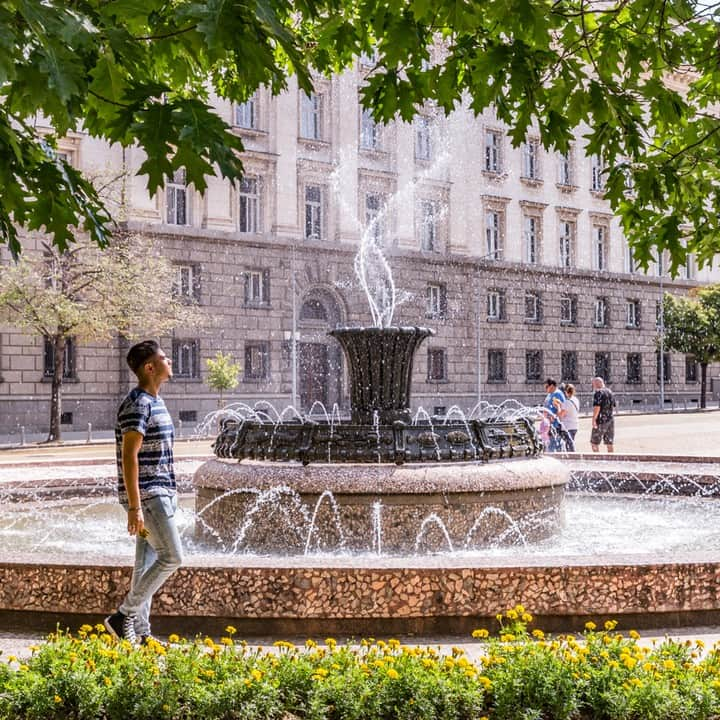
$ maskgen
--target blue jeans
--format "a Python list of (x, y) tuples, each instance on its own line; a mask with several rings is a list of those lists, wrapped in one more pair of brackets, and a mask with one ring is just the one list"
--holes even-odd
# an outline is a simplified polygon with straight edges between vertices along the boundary
[(118, 610), (126, 615), (135, 617), (135, 632), (140, 635), (146, 635), (150, 633), (149, 617), (153, 595), (164, 583), (171, 574), (182, 565), (183, 557), (181, 542), (175, 521), (175, 515), (177, 508), (177, 495), (152, 497), (141, 502), (145, 526), (148, 532), (147, 539), (137, 535), (135, 559), (130, 591)]

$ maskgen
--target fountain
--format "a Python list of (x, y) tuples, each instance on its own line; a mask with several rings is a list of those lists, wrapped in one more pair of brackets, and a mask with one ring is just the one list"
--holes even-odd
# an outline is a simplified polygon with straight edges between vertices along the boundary
[(204, 464), (195, 474), (196, 510), (203, 526), (213, 528), (212, 536), (234, 551), (293, 555), (316, 551), (405, 555), (481, 546), (499, 538), (515, 538), (518, 532), (503, 534), (510, 527), (520, 531), (526, 541), (539, 541), (558, 531), (562, 523), (562, 501), (568, 472), (554, 459), (542, 456), (542, 445), (531, 420), (522, 415), (515, 417), (410, 417), (412, 363), (418, 346), (435, 332), (426, 327), (393, 327), (392, 322), (396, 292), (390, 269), (370, 227), (365, 234), (355, 262), (356, 275), (366, 292), (375, 326), (367, 328), (337, 328), (329, 333), (340, 343), (348, 363), (351, 413), (349, 422), (295, 415), (289, 420), (229, 412), (222, 420), (214, 448), (217, 459)]

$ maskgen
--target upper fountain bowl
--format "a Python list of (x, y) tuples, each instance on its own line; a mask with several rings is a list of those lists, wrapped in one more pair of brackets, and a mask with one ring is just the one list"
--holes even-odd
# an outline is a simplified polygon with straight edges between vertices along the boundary
[(435, 333), (431, 329), (422, 327), (346, 328), (333, 329), (329, 334), (339, 341), (347, 358), (350, 380), (351, 422), (296, 417), (289, 421), (276, 421), (230, 416), (220, 421), (220, 432), (214, 444), (215, 453), (219, 458), (336, 463), (387, 463), (464, 461), (536, 456), (542, 454), (542, 444), (531, 421), (526, 417), (487, 419), (426, 418), (412, 422), (410, 407), (411, 383), (414, 354), (422, 341)]

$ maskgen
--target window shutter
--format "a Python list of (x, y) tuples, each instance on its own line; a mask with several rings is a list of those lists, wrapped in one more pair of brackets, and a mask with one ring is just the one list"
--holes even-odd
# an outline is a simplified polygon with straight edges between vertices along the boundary
[(244, 275), (245, 279), (244, 288), (244, 302), (246, 305), (249, 304), (251, 297), (251, 274), (245, 270)]
[(504, 292), (499, 292), (499, 318), (503, 320), (506, 318), (506, 300)]
[(270, 271), (266, 269), (262, 273), (262, 302), (266, 304), (270, 304)]
[(192, 280), (192, 284), (191, 293), (193, 298), (199, 301), (201, 292), (200, 266), (193, 266)]
[(440, 316), (444, 319), (447, 315), (447, 286), (443, 283), (440, 287)]

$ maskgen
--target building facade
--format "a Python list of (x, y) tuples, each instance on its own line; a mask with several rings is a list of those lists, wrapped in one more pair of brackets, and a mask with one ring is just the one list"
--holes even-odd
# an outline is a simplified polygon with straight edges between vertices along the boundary
[[(658, 405), (661, 389), (667, 401), (693, 407), (699, 401), (699, 369), (693, 358), (667, 353), (661, 363), (657, 347), (659, 306), (663, 291), (684, 293), (696, 285), (719, 280), (716, 267), (696, 269), (691, 258), (680, 277), (672, 280), (655, 265), (645, 273), (638, 268), (603, 195), (604, 169), (598, 158), (586, 157), (581, 131), (568, 155), (546, 152), (532, 130), (520, 148), (513, 148), (505, 128), (490, 111), (477, 118), (465, 107), (447, 117), (428, 105), (412, 121), (380, 126), (359, 106), (358, 91), (367, 69), (361, 61), (355, 71), (319, 81), (310, 97), (293, 87), (275, 99), (261, 88), (250, 101), (236, 107), (218, 100), (216, 106), (245, 142), (245, 179), (235, 187), (214, 176), (202, 195), (186, 184), (181, 170), (160, 194), (150, 197), (136, 171), (145, 158), (140, 150), (111, 147), (78, 132), (59, 147), (71, 162), (90, 173), (118, 173), (117, 216), (132, 234), (158, 240), (177, 271), (177, 292), (207, 311), (208, 323), (200, 334), (178, 330), (161, 341), (174, 360), (175, 376), (163, 394), (174, 417), (193, 427), (217, 407), (217, 396), (206, 384), (206, 359), (227, 351), (243, 366), (239, 385), (227, 402), (270, 402), (280, 411), (292, 404), (306, 411), (316, 403), (348, 409), (347, 373), (338, 343), (326, 333), (339, 324), (370, 325), (369, 303), (353, 268), (363, 233), (370, 233), (386, 254), (398, 293), (394, 324), (431, 326), (437, 333), (420, 348), (414, 366), (413, 405), (434, 413), (510, 399), (533, 405), (544, 399), (543, 380), (548, 376), (575, 383), (587, 408), (591, 376), (603, 375), (624, 406)], [(109, 345), (68, 344), (63, 401), (64, 429), (112, 428), (117, 403), (133, 382), (123, 360), (128, 343), (120, 337)], [(47, 428), (50, 367), (45, 341), (6, 326), (0, 336), (0, 435)], [(39, 248), (40, 238), (28, 236), (26, 252)]]

